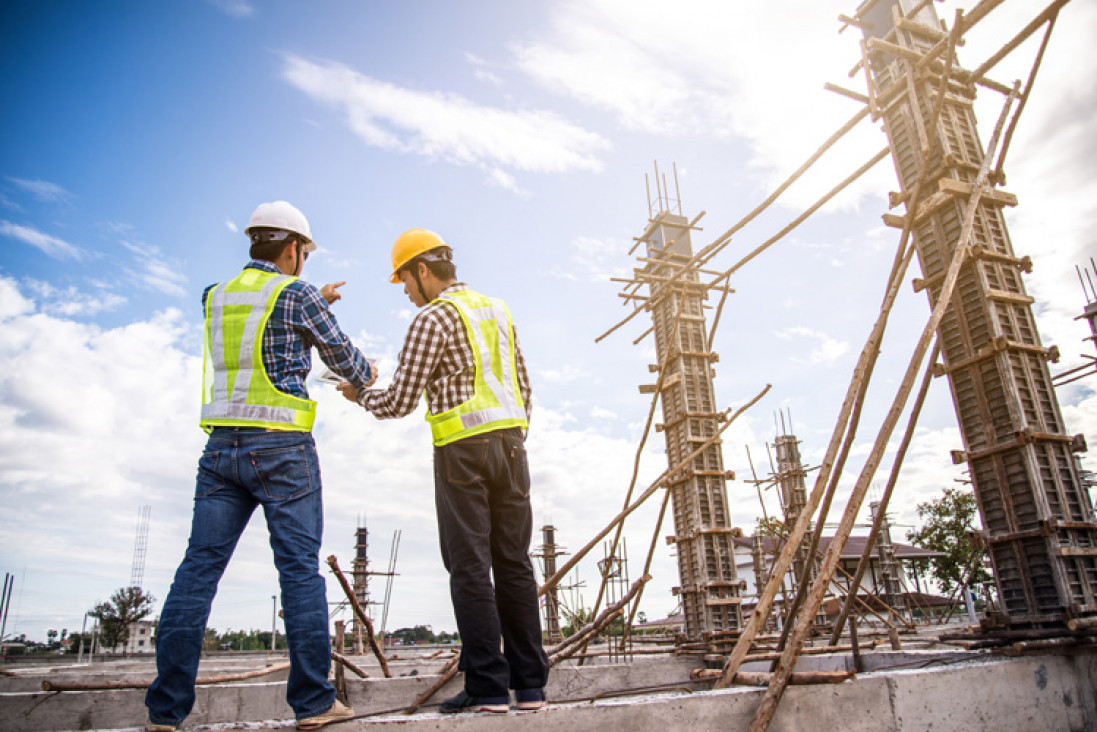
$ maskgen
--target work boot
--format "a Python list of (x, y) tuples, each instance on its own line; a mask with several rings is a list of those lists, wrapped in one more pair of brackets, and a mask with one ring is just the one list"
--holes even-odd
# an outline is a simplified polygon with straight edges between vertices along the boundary
[(146, 722), (145, 727), (146, 732), (174, 732), (178, 729), (176, 725), (161, 723), (155, 723), (150, 720)]
[(489, 697), (478, 697), (470, 696), (467, 692), (463, 691), (455, 696), (443, 701), (440, 707), (440, 711), (447, 714), (467, 711), (480, 712), (505, 713), (509, 711), (509, 696)]
[(515, 691), (516, 703), (517, 710), (530, 711), (540, 710), (545, 704), (545, 695), (542, 688), (535, 688), (531, 689), (521, 689)]
[(355, 715), (353, 709), (343, 704), (337, 698), (333, 705), (329, 710), (318, 715), (297, 720), (297, 730), (313, 730), (318, 729), (328, 724), (346, 720), (351, 718)]

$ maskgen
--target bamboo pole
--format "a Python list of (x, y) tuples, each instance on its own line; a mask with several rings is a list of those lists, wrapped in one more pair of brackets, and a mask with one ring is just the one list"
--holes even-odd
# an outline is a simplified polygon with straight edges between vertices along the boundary
[[(345, 704), (347, 703), (346, 681), (345, 677), (344, 664), (336, 662), (334, 672), (334, 685), (336, 692), (337, 699)], [(335, 648), (340, 650), (331, 652), (334, 660), (337, 654), (341, 656), (341, 652), (345, 647), (345, 624), (343, 620), (339, 620), (334, 623), (335, 631)]]
[[(341, 667), (345, 667), (361, 678), (369, 678), (369, 674), (356, 664), (351, 661), (345, 656), (338, 652), (332, 652), (332, 659), (338, 663)], [(346, 704), (346, 700), (344, 697), (342, 700)], [(345, 683), (343, 691), (345, 695)]]
[[(861, 385), (877, 355), (885, 326), (905, 271), (913, 253), (913, 247), (908, 248), (904, 254), (905, 236), (897, 251), (888, 287), (880, 313), (860, 356), (838, 418), (837, 425), (808, 501), (786, 539), (786, 543), (775, 562), (763, 592), (759, 596), (757, 605), (724, 665), (724, 678), (716, 682), (716, 688), (726, 687), (746, 656), (755, 637), (768, 617), (778, 590), (783, 588), (785, 575), (819, 505), (836, 459), (840, 439), (853, 411), (855, 402), (861, 390)], [(904, 234), (909, 233), (909, 225)]]
[(408, 715), (415, 713), (419, 708), (423, 704), (431, 698), (457, 674), (458, 670), (459, 655), (450, 660), (439, 672), (439, 678), (426, 690), (415, 699), (408, 707), (404, 709), (404, 713)]
[[(798, 672), (792, 673), (789, 683), (795, 685), (840, 684), (855, 677), (856, 671), (818, 671)], [(735, 674), (733, 683), (755, 686), (767, 686), (771, 684), (774, 674), (766, 672), (749, 672), (740, 671)], [(690, 674), (691, 680), (698, 681), (718, 680), (722, 674), (721, 669), (694, 669)]]
[[(1004, 161), (1018, 121), (1028, 100), (1057, 18), (1058, 8), (1049, 14), (1047, 10), (1041, 17), (1047, 15), (1047, 29), (1043, 37), (1028, 78), (1024, 87), (1024, 93), (1019, 103), (1018, 108), (1004, 136), (993, 178), (997, 182), (1002, 180), (1003, 174)], [(1064, 3), (1069, 0), (1060, 0)]]
[(879, 507), (856, 570), (850, 581), (849, 593), (836, 621), (829, 645), (836, 645), (838, 641), (863, 577), (870, 562), (872, 550), (882, 527), (887, 508), (913, 435), (923, 405), (932, 379), (932, 370), (940, 351), (939, 339), (937, 340), (930, 355), (920, 388), (911, 411), (907, 427), (897, 452), (888, 481), (881, 498)]
[[(655, 550), (658, 544), (658, 540), (668, 504), (670, 499), (670, 491), (666, 491), (660, 509), (659, 515), (655, 523), (651, 540), (643, 571), (644, 576), (649, 574)], [(643, 593), (642, 587), (634, 599), (624, 630), (623, 638), (626, 642), (630, 639), (631, 631)]]
[(615, 619), (623, 614), (623, 609), (647, 582), (651, 580), (651, 575), (645, 574), (633, 584), (625, 595), (615, 603), (609, 606), (594, 620), (572, 636), (566, 639), (555, 647), (549, 653), (549, 665), (553, 666), (579, 652), (585, 647), (587, 641), (598, 634)]
[[(919, 137), (921, 142), (922, 166), (912, 192), (907, 209), (910, 213), (905, 224), (899, 251), (904, 251), (911, 235), (915, 211), (921, 196), (922, 187), (929, 172), (928, 158), (932, 145), (937, 142), (936, 127), (943, 105), (947, 84), (955, 57), (955, 48), (960, 39), (959, 29), (964, 25), (962, 11), (957, 11), (955, 26), (948, 39), (946, 63), (938, 87), (937, 97), (928, 125), (922, 125), (921, 115), (916, 115)], [(867, 365), (865, 375), (859, 387), (851, 416), (846, 427), (846, 435), (819, 513), (818, 521), (812, 537), (809, 555), (815, 557), (822, 535), (826, 519), (847, 459), (854, 442), (868, 388), (875, 365), (875, 356)], [(810, 575), (805, 572), (798, 587), (789, 616), (794, 616), (798, 611), (803, 597), (807, 594)], [(912, 74), (905, 74), (910, 99), (915, 100), (915, 91)], [(781, 642), (782, 649), (792, 628), (791, 623), (784, 625)], [(893, 263), (892, 277), (896, 277), (896, 269)], [(893, 7), (893, 15), (898, 9)]]
[[(868, 115), (867, 107), (860, 110), (837, 131), (803, 164), (783, 182), (759, 205), (723, 234), (711, 243), (697, 252), (686, 265), (706, 262), (724, 248), (731, 237), (764, 211), (799, 178), (831, 147)], [(604, 339), (647, 308), (641, 306), (634, 309), (628, 316), (595, 339), (596, 343)]]
[[(715, 279), (709, 283), (709, 287), (720, 287), (720, 282), (729, 278), (733, 273), (781, 239), (787, 234), (796, 228), (841, 191), (887, 156), (889, 152), (889, 148), (884, 148), (864, 164), (818, 200), (811, 206), (794, 219), (776, 234), (768, 239), (742, 258), (738, 262)], [(713, 333), (719, 320), (726, 297), (726, 293), (721, 296), (721, 300), (714, 318)], [(709, 348), (711, 351), (712, 341), (710, 336)]]
[[(791, 532), (788, 545), (778, 558), (765, 589), (761, 595), (756, 609), (724, 666), (725, 679), (716, 683), (716, 688), (724, 688), (740, 665), (762, 623), (768, 615), (779, 585), (783, 588), (783, 578), (792, 560), (793, 552), (789, 547), (798, 547), (814, 513), (819, 506), (823, 491), (836, 464), (840, 468), (833, 472), (838, 479), (850, 445), (844, 446), (838, 458), (839, 443), (853, 416), (854, 430), (867, 381), (871, 375), (890, 313), (903, 277), (913, 255), (914, 247), (907, 245), (911, 236), (915, 213), (929, 169), (929, 165), (923, 164), (916, 182), (910, 190), (907, 206), (908, 213), (896, 253), (880, 312), (860, 356), (839, 415), (834, 432), (808, 503)], [(933, 112), (930, 129), (936, 130), (936, 122), (942, 108), (947, 74), (943, 74), (939, 89), (938, 102)], [(951, 69), (954, 48), (960, 34), (955, 31), (939, 46), (951, 49), (948, 62)]]
[[(624, 508), (628, 507), (634, 492), (639, 472), (643, 449), (650, 434), (650, 429), (652, 424), (667, 370), (666, 360), (669, 358), (672, 344), (676, 342), (680, 328), (682, 312), (685, 304), (685, 297), (679, 297), (675, 314), (672, 332), (666, 346), (666, 352), (660, 360), (660, 367), (647, 417), (635, 455), (631, 479), (624, 501)], [(606, 567), (602, 574), (597, 595), (591, 611), (595, 614), (599, 611), (607, 586), (611, 566), (608, 561)], [(609, 557), (610, 562), (615, 558), (618, 545), (624, 526), (624, 520), (618, 524), (610, 546)], [(587, 650), (585, 645), (579, 652)], [(582, 658), (579, 665), (583, 664)], [(631, 623), (631, 615), (628, 622)]]
[(365, 613), (345, 576), (339, 567), (336, 555), (330, 555), (326, 560), (341, 585), (351, 605), (356, 616), (365, 627), (370, 648), (378, 660), (385, 678), (393, 678), (384, 654), (378, 644), (372, 623)]
[(962, 265), (965, 259), (974, 227), (975, 219), (997, 143), (1012, 103), (1020, 92), (1016, 83), (999, 118), (974, 184), (955, 251), (937, 301), (925, 326), (903, 380), (854, 489), (839, 527), (829, 547), (818, 579), (813, 585), (806, 605), (802, 608), (789, 644), (786, 648), (774, 671), (774, 678), (751, 724), (751, 732), (764, 732), (769, 726), (785, 688), (796, 657), (810, 630), (813, 619), (840, 558), (840, 554), (868, 489), (872, 475), (881, 458), (893, 430), (913, 386), (913, 381), (939, 324), (949, 306)]
[[(69, 691), (84, 691), (130, 689), (137, 689), (148, 688), (153, 680), (136, 681), (100, 682), (60, 682), (43, 680), (41, 685), (43, 690), (56, 692)], [(257, 670), (235, 674), (229, 674), (195, 679), (195, 686), (218, 684), (255, 678), (279, 672), (290, 668), (290, 663), (285, 662)]]
[(551, 577), (547, 578), (545, 582), (539, 589), (538, 596), (542, 595), (553, 587), (600, 541), (621, 521), (633, 512), (670, 479), (680, 471), (688, 467), (695, 458), (718, 440), (725, 430), (744, 412), (760, 400), (770, 390), (771, 385), (767, 384), (754, 398), (734, 412), (725, 423), (720, 426), (714, 435), (701, 444), (687, 457), (663, 473), (631, 504), (612, 519), (610, 523), (575, 554)]

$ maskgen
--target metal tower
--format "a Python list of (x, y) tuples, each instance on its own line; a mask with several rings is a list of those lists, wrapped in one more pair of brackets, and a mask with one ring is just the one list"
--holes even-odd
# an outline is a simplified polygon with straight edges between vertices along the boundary
[[(660, 399), (664, 423), (656, 428), (664, 433), (669, 465), (676, 466), (717, 433), (723, 414), (718, 412), (714, 396), (712, 364), (719, 358), (709, 349), (707, 325), (703, 309), (709, 287), (699, 282), (698, 269), (683, 267), (692, 257), (691, 224), (682, 214), (677, 192), (672, 202), (666, 183), (661, 182), (656, 168), (656, 205), (649, 200), (649, 223), (639, 240), (645, 247), (644, 268), (635, 270), (637, 280), (647, 284), (649, 291), (645, 307), (651, 312), (661, 383)], [(694, 458), (689, 467), (670, 479), (680, 584), (675, 591), (680, 597), (685, 619), (685, 642), (700, 651), (719, 652), (729, 649), (742, 625), (740, 583), (737, 577), (732, 538), (742, 532), (731, 527), (720, 441), (715, 441)]]
[(870, 79), (870, 108), (875, 119), (882, 118), (902, 190), (892, 201), (906, 205), (905, 217), (888, 217), (890, 225), (910, 225), (923, 276), (915, 285), (927, 293), (931, 306), (939, 300), (953, 254), (962, 244), (964, 261), (951, 302), (937, 332), (944, 363), (938, 372), (948, 376), (999, 594), (1001, 612), (989, 620), (1014, 625), (1054, 625), (1097, 611), (1097, 530), (1090, 498), (1080, 479), (1072, 451), (1082, 443), (1067, 433), (1047, 365), (1054, 351), (1042, 346), (1020, 272), (1030, 270), (1031, 260), (1015, 256), (1001, 209), (1017, 199), (995, 187), (1005, 179), (991, 164), (977, 132), (972, 106), (976, 82), (1007, 95), (1011, 90), (949, 63), (950, 41), (930, 3), (913, 0), (868, 0), (859, 7), (855, 21), (865, 35), (863, 66)]
[(139, 508), (134, 549), (131, 571), (130, 587), (141, 588), (143, 584), (143, 579), (148, 540), (149, 525), (151, 512), (151, 505), (146, 505)]

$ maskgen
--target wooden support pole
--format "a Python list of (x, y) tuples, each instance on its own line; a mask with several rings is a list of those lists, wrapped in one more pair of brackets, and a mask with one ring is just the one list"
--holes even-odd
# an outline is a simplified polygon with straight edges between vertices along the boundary
[[(791, 675), (790, 683), (796, 685), (834, 684), (839, 684), (851, 679), (855, 676), (857, 672), (851, 671), (820, 671), (796, 672)], [(766, 672), (748, 672), (738, 671), (732, 683), (755, 686), (768, 686), (771, 682), (774, 674)], [(717, 669), (695, 669), (689, 673), (691, 680), (697, 681), (716, 680), (721, 677), (721, 671)]]
[(718, 429), (714, 435), (703, 442), (687, 457), (666, 471), (649, 486), (635, 501), (622, 511), (602, 530), (568, 560), (553, 576), (546, 579), (544, 584), (539, 588), (538, 595), (543, 595), (562, 580), (571, 569), (620, 522), (633, 512), (680, 471), (688, 467), (696, 457), (718, 441), (723, 432), (734, 423), (738, 416), (755, 404), (770, 390), (771, 385), (767, 384), (754, 398), (734, 412)]
[(863, 671), (863, 663), (861, 658), (857, 632), (856, 620), (850, 617), (849, 621), (850, 643), (855, 671), (859, 673)]
[[(340, 666), (345, 667), (361, 678), (369, 678), (369, 674), (356, 664), (351, 661), (345, 656), (338, 652), (332, 652), (332, 659), (337, 662)], [(347, 703), (345, 699), (341, 700)]]
[(623, 614), (623, 609), (650, 579), (651, 575), (645, 574), (633, 584), (625, 595), (615, 603), (609, 606), (594, 620), (579, 631), (559, 644), (549, 652), (549, 664), (553, 666), (579, 652), (584, 648), (587, 642), (598, 634), (615, 619)]
[[(717, 239), (694, 254), (689, 263), (704, 264), (727, 245), (731, 237), (764, 211), (817, 161), (822, 155), (862, 120), (868, 116), (868, 108), (864, 107), (859, 111), (837, 131), (803, 164), (773, 191), (765, 200)], [(625, 318), (595, 339), (596, 344), (620, 328), (645, 309), (638, 307)]]
[(339, 566), (335, 555), (329, 555), (327, 562), (341, 585), (351, 605), (356, 617), (365, 627), (368, 641), (371, 649), (378, 660), (385, 678), (393, 678), (386, 659), (378, 644), (372, 623), (361, 606), (357, 597)]
[[(43, 690), (56, 692), (69, 691), (82, 691), (149, 688), (153, 680), (125, 682), (59, 682), (44, 680), (41, 685)], [(289, 662), (274, 665), (254, 671), (200, 678), (196, 679), (195, 685), (212, 685), (255, 678), (279, 672), (290, 668)]]
[(849, 593), (836, 621), (830, 641), (830, 645), (836, 645), (864, 575), (869, 565), (872, 551), (886, 516), (886, 511), (908, 449), (932, 379), (933, 368), (940, 351), (939, 341), (935, 341), (920, 387), (910, 414), (907, 427), (897, 452), (888, 481), (881, 498), (879, 507), (856, 570), (850, 581)]
[[(334, 669), (334, 684), (337, 699), (343, 703), (348, 705), (344, 664), (337, 662)], [(334, 622), (335, 632), (335, 648), (339, 650), (331, 651), (333, 660), (338, 655), (342, 658), (342, 653), (345, 647), (345, 623), (342, 619)]]
[(459, 656), (452, 658), (440, 671), (438, 679), (426, 690), (415, 699), (410, 706), (405, 709), (404, 713), (409, 715), (415, 713), (419, 708), (423, 704), (431, 698), (457, 674), (458, 670)]
[(991, 138), (966, 210), (961, 230), (942, 290), (920, 338), (901, 385), (851, 495), (848, 505), (833, 539), (827, 550), (818, 578), (812, 587), (806, 604), (802, 607), (788, 645), (774, 670), (774, 678), (751, 724), (751, 732), (765, 732), (773, 718), (799, 651), (805, 641), (846, 542), (873, 475), (912, 388), (914, 379), (934, 335), (949, 306), (972, 233), (982, 191), (987, 179), (996, 146), (1010, 108), (1019, 93), (1018, 84), (1008, 98)]

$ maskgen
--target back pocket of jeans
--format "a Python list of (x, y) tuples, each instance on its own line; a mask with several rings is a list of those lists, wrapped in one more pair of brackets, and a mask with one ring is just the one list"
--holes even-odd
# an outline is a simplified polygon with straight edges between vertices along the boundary
[(310, 463), (313, 453), (303, 445), (263, 449), (250, 451), (249, 456), (265, 495), (273, 500), (288, 500), (308, 493), (313, 488), (311, 478), (312, 471)]
[(196, 498), (210, 495), (224, 486), (224, 481), (220, 473), (221, 451), (205, 449), (200, 457), (198, 465), (196, 483)]
[(484, 479), (489, 445), (489, 440), (482, 438), (470, 437), (448, 445), (443, 448), (446, 482), (455, 486), (467, 486)]
[(509, 464), (511, 488), (521, 498), (528, 498), (530, 491), (530, 479), (527, 452), (523, 443), (517, 440), (506, 440), (504, 444)]

